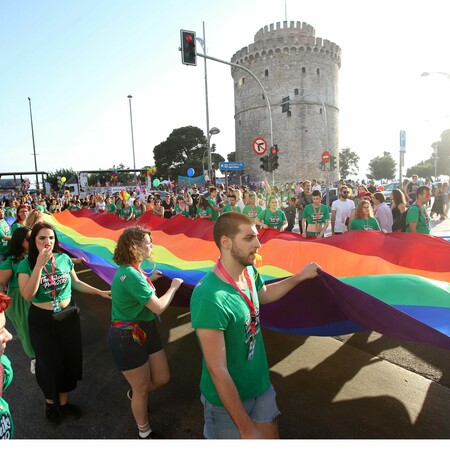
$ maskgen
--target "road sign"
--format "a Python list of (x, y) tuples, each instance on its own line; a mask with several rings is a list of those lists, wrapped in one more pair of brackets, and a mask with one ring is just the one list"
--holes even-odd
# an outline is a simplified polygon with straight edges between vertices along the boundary
[(231, 170), (244, 170), (245, 167), (244, 162), (221, 162), (220, 161), (219, 166), (220, 171)]
[(268, 147), (267, 144), (266, 140), (260, 137), (257, 137), (253, 142), (252, 146), (254, 153), (256, 153), (258, 155), (262, 155), (266, 152)]
[(322, 162), (327, 163), (329, 162), (331, 157), (330, 152), (326, 151), (324, 151), (321, 156)]
[(400, 153), (406, 153), (406, 132), (403, 130), (401, 130), (400, 133)]

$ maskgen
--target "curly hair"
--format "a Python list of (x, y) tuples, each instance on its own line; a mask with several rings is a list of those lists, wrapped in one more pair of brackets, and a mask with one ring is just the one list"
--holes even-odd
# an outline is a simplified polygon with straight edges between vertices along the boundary
[(133, 226), (125, 229), (119, 238), (114, 252), (113, 259), (118, 265), (139, 264), (144, 258), (142, 249), (140, 248), (146, 235), (148, 235), (151, 241), (151, 231), (141, 226)]
[(364, 218), (364, 216), (363, 207), (368, 205), (369, 207), (369, 217), (373, 218), (374, 216), (373, 210), (370, 202), (366, 200), (362, 200), (358, 205), (355, 211), (355, 218), (360, 219)]
[(5, 294), (4, 293), (0, 293), (0, 313), (2, 313), (10, 306), (11, 302), (11, 298)]

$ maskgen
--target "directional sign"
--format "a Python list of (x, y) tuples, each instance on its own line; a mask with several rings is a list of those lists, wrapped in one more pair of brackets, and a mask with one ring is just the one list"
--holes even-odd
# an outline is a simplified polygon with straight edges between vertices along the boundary
[(403, 130), (401, 130), (400, 133), (400, 153), (406, 153), (406, 132)]
[(321, 156), (322, 162), (327, 163), (330, 161), (330, 156), (331, 158), (330, 152), (326, 151), (324, 151)]
[(219, 166), (220, 171), (233, 170), (244, 170), (245, 167), (244, 162), (221, 162), (220, 161)]
[(254, 153), (258, 155), (262, 155), (266, 152), (268, 147), (267, 144), (266, 140), (260, 137), (257, 137), (253, 142), (252, 146)]

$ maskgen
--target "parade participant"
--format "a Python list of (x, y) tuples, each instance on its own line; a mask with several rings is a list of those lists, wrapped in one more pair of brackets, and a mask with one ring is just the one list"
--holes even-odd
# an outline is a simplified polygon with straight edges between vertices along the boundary
[(388, 233), (392, 233), (393, 218), (391, 210), (389, 206), (386, 202), (384, 194), (381, 192), (375, 192), (373, 195), (374, 211), (374, 215), (379, 223), (381, 230), (382, 230)]
[(192, 326), (196, 332), (203, 355), (202, 370), (200, 384), (201, 398), (204, 408), (204, 436), (209, 439), (264, 438), (279, 438), (277, 418), (280, 413), (276, 403), (276, 393), (270, 382), (269, 370), (259, 317), (259, 305), (277, 301), (299, 283), (317, 276), (319, 265), (310, 262), (300, 273), (266, 286), (261, 275), (254, 267), (257, 252), (260, 247), (257, 228), (249, 217), (241, 213), (230, 212), (220, 216), (213, 226), (213, 238), (220, 251), (220, 259), (213, 269), (202, 278), (195, 288), (190, 303)]
[(228, 197), (228, 202), (230, 203), (225, 204), (223, 208), (222, 209), (222, 214), (228, 212), (232, 211), (237, 212), (241, 212), (240, 208), (236, 205), (237, 199), (236, 201), (236, 196), (237, 195), (233, 194), (229, 196)]
[(60, 252), (57, 236), (52, 226), (44, 221), (34, 226), (30, 236), (28, 257), (20, 261), (18, 269), (18, 277), (20, 292), (24, 299), (31, 302), (28, 321), (31, 343), (36, 355), (36, 380), (45, 397), (45, 414), (48, 421), (58, 426), (62, 418), (79, 418), (81, 413), (78, 407), (69, 403), (69, 392), (75, 389), (78, 381), (81, 380), (82, 371), (81, 334), (79, 311), (72, 297), (72, 289), (88, 294), (96, 295), (109, 299), (110, 292), (97, 289), (78, 279), (73, 263), (68, 255)]
[(244, 208), (242, 212), (247, 215), (254, 221), (254, 220), (258, 215), (258, 214), (262, 212), (262, 207), (257, 204), (257, 195), (255, 191), (249, 191), (249, 202)]
[(162, 202), (160, 198), (156, 196), (155, 200), (155, 204), (152, 211), (153, 213), (154, 214), (159, 217), (164, 218), (165, 209), (163, 205), (162, 207)]
[(355, 212), (354, 217), (350, 225), (349, 230), (381, 230), (380, 226), (377, 220), (374, 216), (373, 210), (370, 202), (366, 200), (361, 200)]
[(113, 200), (113, 198), (108, 196), (105, 201), (106, 205), (105, 208), (105, 212), (108, 213), (112, 214), (116, 214), (117, 208)]
[(341, 234), (348, 231), (349, 222), (351, 221), (351, 217), (354, 213), (353, 212), (355, 209), (355, 205), (353, 201), (348, 199), (349, 189), (346, 185), (342, 185), (339, 189), (339, 198), (332, 203), (331, 208), (332, 211), (331, 220), (332, 235)]
[(218, 205), (217, 200), (217, 189), (214, 187), (210, 187), (209, 190), (210, 195), (206, 198), (212, 211), (212, 219), (210, 219), (214, 221), (217, 220), (222, 209), (221, 206)]
[(133, 207), (128, 204), (127, 200), (123, 199), (122, 200), (122, 204), (118, 214), (120, 218), (126, 221), (131, 220), (133, 217)]
[(167, 358), (156, 325), (156, 315), (160, 315), (166, 310), (183, 280), (175, 277), (165, 294), (160, 297), (156, 296), (156, 290), (152, 283), (162, 275), (159, 271), (154, 272), (150, 279), (141, 268), (142, 261), (151, 257), (152, 243), (151, 232), (138, 225), (124, 230), (117, 243), (113, 258), (119, 266), (112, 282), (112, 306), (111, 325), (108, 337), (109, 349), (116, 364), (132, 389), (127, 393), (131, 401), (131, 409), (138, 428), (139, 438), (152, 438), (152, 432), (148, 420), (148, 394), (170, 381), (170, 373)]
[(145, 211), (145, 207), (142, 203), (142, 202), (140, 198), (136, 198), (133, 203), (133, 217), (134, 219), (138, 219)]
[(178, 195), (177, 200), (177, 202), (174, 209), (175, 216), (180, 214), (187, 218), (190, 218), (189, 207), (186, 203), (183, 195)]
[(11, 239), (11, 231), (9, 225), (4, 217), (5, 212), (4, 208), (0, 205), (0, 262), (6, 259), (7, 255), (9, 251), (9, 243)]
[(209, 202), (208, 201), (204, 196), (200, 196), (198, 201), (197, 212), (196, 217), (199, 218), (203, 219), (212, 220), (213, 214), (213, 212)]
[(36, 209), (36, 210), (31, 211), (28, 215), (25, 221), (24, 226), (30, 229), (31, 230), (36, 223), (45, 221), (44, 220), (44, 215), (41, 211)]
[(255, 223), (262, 228), (269, 228), (269, 227), (277, 229), (280, 231), (284, 231), (288, 225), (287, 219), (285, 213), (279, 208), (278, 203), (278, 199), (274, 196), (270, 196), (268, 202), (268, 207), (263, 211), (259, 213), (255, 220)]
[(26, 205), (22, 204), (17, 208), (17, 212), (16, 219), (11, 226), (11, 236), (17, 228), (24, 226), (25, 221), (29, 213), (29, 209)]
[(406, 199), (404, 194), (402, 190), (395, 188), (397, 189), (393, 189), (390, 196), (391, 200), (391, 206), (390, 206), (393, 219), (394, 222), (402, 213), (406, 211)]
[(28, 322), (28, 314), (30, 307), (30, 303), (25, 300), (20, 293), (18, 281), (18, 267), (20, 262), (25, 258), (28, 253), (31, 230), (27, 227), (21, 227), (15, 230), (10, 242), (10, 250), (7, 259), (0, 264), (0, 284), (3, 288), (7, 287), (7, 295), (12, 299), (12, 303), (6, 314), (13, 325), (21, 342), (24, 352), (30, 359), (30, 370), (33, 375), (35, 372), (35, 353), (30, 340)]
[(96, 205), (95, 209), (97, 213), (104, 213), (106, 210), (106, 204), (104, 195), (100, 194), (99, 193), (96, 197)]
[(328, 207), (321, 203), (322, 197), (321, 191), (317, 190), (312, 192), (312, 203), (306, 205), (303, 210), (302, 223), (303, 237), (314, 238), (323, 238), (328, 226), (330, 217)]
[(4, 353), (7, 343), (12, 340), (12, 335), (5, 327), (6, 322), (5, 313), (11, 303), (11, 299), (1, 291), (0, 293), (0, 440), (13, 439), (14, 437), (14, 426), (8, 403), (7, 403), (3, 397), (4, 390), (11, 384), (13, 377), (13, 371), (10, 360), (8, 358)]
[(431, 189), (425, 185), (420, 185), (416, 191), (416, 201), (408, 208), (406, 218), (406, 232), (415, 233), (430, 234), (430, 218), (426, 210), (425, 206), (428, 202), (431, 196)]

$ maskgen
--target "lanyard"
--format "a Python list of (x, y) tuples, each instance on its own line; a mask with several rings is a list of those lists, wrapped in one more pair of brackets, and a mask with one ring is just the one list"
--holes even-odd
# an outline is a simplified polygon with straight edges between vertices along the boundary
[(151, 281), (149, 277), (147, 277), (147, 276), (139, 267), (134, 264), (130, 264), (130, 266), (134, 268), (136, 270), (142, 274), (148, 283), (152, 288), (156, 293), (156, 289), (155, 287)]
[[(256, 334), (256, 320), (257, 316), (253, 301), (244, 293), (232, 278), (229, 273), (228, 273), (219, 259), (217, 265), (217, 266), (220, 271), (231, 285), (236, 288), (236, 289), (247, 304), (250, 309), (251, 315), (251, 332), (253, 339)], [(250, 292), (250, 296), (252, 299), (252, 286), (250, 278), (247, 269), (245, 269), (244, 274)]]
[(43, 267), (44, 273), (45, 271), (47, 275), (52, 289), (51, 288), (52, 302), (52, 308), (54, 313), (61, 311), (58, 300), (56, 298), (56, 293), (54, 276), (55, 270), (55, 257), (53, 256), (51, 260), (51, 273), (50, 273), (45, 264)]

